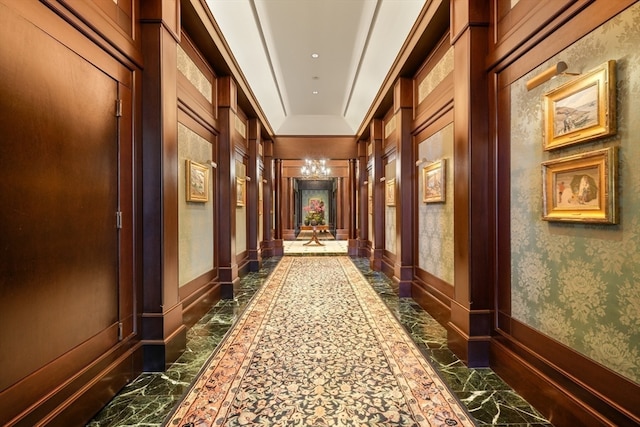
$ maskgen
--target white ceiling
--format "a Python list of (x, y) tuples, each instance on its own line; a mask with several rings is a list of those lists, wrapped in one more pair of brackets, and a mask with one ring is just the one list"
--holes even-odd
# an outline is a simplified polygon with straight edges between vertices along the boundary
[[(376, 95), (426, 0), (205, 0), (252, 91), (276, 135), (354, 135), (362, 123)], [(319, 58), (311, 58), (315, 52)]]

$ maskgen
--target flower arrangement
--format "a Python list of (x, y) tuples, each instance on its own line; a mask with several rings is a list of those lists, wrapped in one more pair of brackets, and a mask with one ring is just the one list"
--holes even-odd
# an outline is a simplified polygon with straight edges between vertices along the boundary
[(309, 199), (309, 205), (303, 208), (306, 214), (304, 221), (305, 225), (325, 225), (325, 209), (324, 202), (319, 199)]

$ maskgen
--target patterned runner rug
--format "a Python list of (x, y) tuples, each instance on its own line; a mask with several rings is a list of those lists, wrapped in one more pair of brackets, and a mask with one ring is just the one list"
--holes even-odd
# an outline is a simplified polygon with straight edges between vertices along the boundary
[(399, 323), (348, 257), (284, 257), (207, 363), (165, 425), (190, 427), (252, 425), (285, 426), (470, 426), (474, 424)]

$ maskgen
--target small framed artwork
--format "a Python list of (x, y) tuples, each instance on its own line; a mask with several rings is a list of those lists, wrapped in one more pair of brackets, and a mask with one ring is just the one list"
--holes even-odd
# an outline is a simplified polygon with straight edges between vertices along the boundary
[(243, 177), (237, 177), (236, 180), (237, 187), (236, 200), (236, 206), (245, 206), (246, 202), (246, 179)]
[(425, 203), (442, 203), (446, 201), (445, 197), (446, 193), (446, 159), (441, 159), (428, 165), (422, 169), (422, 180), (423, 194), (422, 201)]
[(543, 187), (543, 219), (549, 221), (556, 221), (613, 224), (618, 222), (616, 194), (617, 182), (617, 147), (608, 148), (547, 161), (542, 163)]
[(389, 206), (395, 206), (396, 202), (395, 193), (395, 179), (391, 179), (386, 181), (386, 190), (385, 195), (386, 205)]
[(186, 201), (204, 203), (208, 201), (209, 191), (209, 168), (205, 165), (190, 160), (186, 160)]
[(610, 60), (597, 68), (545, 94), (544, 99), (545, 130), (544, 149), (549, 150), (616, 134), (616, 88), (615, 60)]

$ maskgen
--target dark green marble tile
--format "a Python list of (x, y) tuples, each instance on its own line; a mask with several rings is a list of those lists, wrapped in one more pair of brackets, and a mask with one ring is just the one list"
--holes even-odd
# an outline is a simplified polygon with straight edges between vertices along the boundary
[(440, 367), (439, 371), (441, 375), (453, 391), (486, 391), (511, 390), (511, 388), (497, 375), (490, 369), (486, 368), (478, 369), (471, 369), (464, 367), (459, 367)]
[(525, 401), (513, 391), (499, 390), (501, 391), (457, 391), (453, 390), (463, 404), (468, 408), (470, 414), (481, 424), (495, 425), (502, 424), (516, 424), (549, 423), (540, 414)]
[[(159, 427), (189, 387), (217, 346), (224, 338), (236, 320), (279, 262), (280, 257), (263, 260), (262, 268), (257, 272), (251, 272), (241, 279), (240, 284), (235, 290), (235, 299), (221, 300), (187, 332), (187, 350), (165, 373), (144, 373), (123, 389), (87, 426), (94, 427), (128, 426), (145, 427)], [(468, 369), (447, 347), (446, 330), (414, 301), (409, 298), (398, 298), (397, 290), (389, 279), (381, 273), (370, 270), (369, 259), (355, 258), (354, 262), (372, 287), (414, 340), (423, 354), (430, 360), (445, 382), (452, 388), (480, 426), (491, 425), (509, 427), (553, 427), (515, 393), (490, 369)]]
[(177, 402), (177, 398), (173, 396), (155, 396), (151, 397), (136, 397), (116, 398), (95, 417), (87, 426), (92, 427), (149, 426), (159, 426), (170, 411)]

